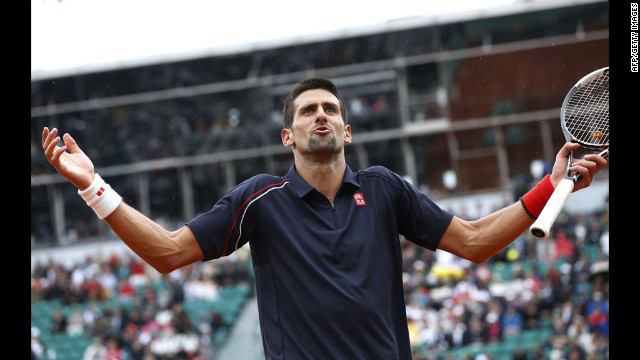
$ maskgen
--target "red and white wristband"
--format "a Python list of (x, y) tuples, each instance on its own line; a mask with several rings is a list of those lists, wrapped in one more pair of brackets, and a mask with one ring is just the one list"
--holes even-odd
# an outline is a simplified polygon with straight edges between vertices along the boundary
[(96, 173), (92, 184), (87, 188), (83, 190), (78, 190), (78, 193), (94, 211), (100, 219), (104, 219), (114, 211), (118, 207), (122, 200), (122, 197)]
[(535, 220), (540, 214), (554, 191), (554, 187), (550, 180), (550, 176), (548, 173), (543, 179), (538, 182), (536, 186), (519, 199), (526, 213)]

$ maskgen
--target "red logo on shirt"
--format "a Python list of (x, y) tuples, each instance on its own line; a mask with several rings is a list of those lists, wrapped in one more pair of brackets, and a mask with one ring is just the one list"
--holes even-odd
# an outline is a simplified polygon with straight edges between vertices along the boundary
[(362, 206), (366, 205), (366, 203), (364, 199), (364, 197), (362, 193), (357, 193), (353, 195), (354, 198), (357, 206)]

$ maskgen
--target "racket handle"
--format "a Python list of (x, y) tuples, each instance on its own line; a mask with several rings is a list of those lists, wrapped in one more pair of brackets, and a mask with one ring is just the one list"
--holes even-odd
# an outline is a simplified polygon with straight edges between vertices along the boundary
[(555, 189), (542, 211), (535, 222), (530, 228), (530, 233), (535, 237), (539, 239), (544, 239), (548, 237), (552, 225), (567, 201), (574, 187), (574, 179), (564, 178), (561, 181)]

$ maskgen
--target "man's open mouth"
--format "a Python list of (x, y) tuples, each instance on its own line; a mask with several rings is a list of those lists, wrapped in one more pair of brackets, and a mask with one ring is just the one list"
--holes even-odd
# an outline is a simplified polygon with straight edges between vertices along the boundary
[(331, 129), (325, 126), (319, 126), (313, 130), (313, 133), (320, 134), (322, 135), (331, 133)]

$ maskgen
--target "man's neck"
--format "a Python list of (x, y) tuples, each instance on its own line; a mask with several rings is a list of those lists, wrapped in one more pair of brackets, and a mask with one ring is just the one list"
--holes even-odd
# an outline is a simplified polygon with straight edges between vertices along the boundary
[(309, 184), (321, 193), (332, 203), (338, 190), (339, 190), (343, 182), (346, 166), (344, 156), (340, 156), (327, 161), (319, 161), (296, 157), (295, 161), (297, 173)]

